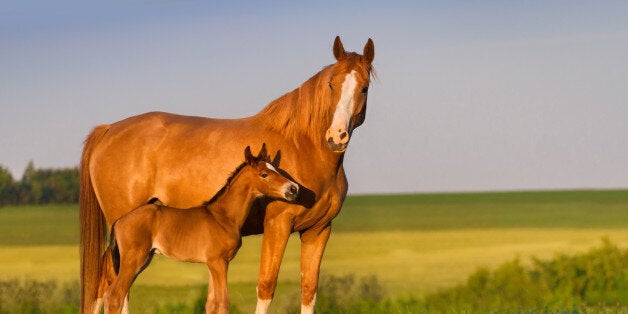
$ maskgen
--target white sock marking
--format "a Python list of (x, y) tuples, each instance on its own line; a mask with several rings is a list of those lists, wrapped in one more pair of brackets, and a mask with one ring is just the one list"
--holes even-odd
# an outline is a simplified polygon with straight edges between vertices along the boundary
[(258, 298), (256, 308), (255, 314), (266, 314), (268, 310), (268, 308), (271, 302), (271, 300), (263, 300)]
[(315, 293), (312, 300), (308, 305), (302, 304), (301, 307), (301, 314), (309, 314), (314, 313), (314, 306), (316, 302), (316, 295)]

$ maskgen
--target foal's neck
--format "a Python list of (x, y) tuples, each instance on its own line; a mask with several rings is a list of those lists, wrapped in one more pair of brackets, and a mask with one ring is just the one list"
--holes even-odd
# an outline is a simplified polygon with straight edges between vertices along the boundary
[(223, 224), (225, 223), (240, 230), (249, 213), (251, 207), (256, 195), (253, 194), (253, 190), (248, 184), (238, 184), (239, 174), (225, 190), (223, 194), (218, 197), (215, 201), (207, 206), (207, 210), (215, 214), (216, 217), (224, 218)]

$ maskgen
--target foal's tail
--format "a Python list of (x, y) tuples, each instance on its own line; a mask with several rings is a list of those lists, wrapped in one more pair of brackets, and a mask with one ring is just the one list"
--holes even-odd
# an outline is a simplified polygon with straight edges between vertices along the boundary
[(101, 140), (109, 128), (109, 125), (102, 125), (95, 128), (85, 140), (81, 161), (80, 174), (79, 212), (80, 228), (80, 266), (81, 272), (80, 276), (81, 280), (81, 313), (90, 313), (97, 297), (100, 271), (102, 265), (102, 261), (101, 257), (103, 253), (105, 244), (106, 230), (105, 220), (91, 181), (91, 177), (89, 169), (89, 162), (93, 149)]
[(109, 248), (111, 252), (111, 257), (113, 264), (114, 270), (116, 275), (119, 274), (120, 264), (120, 254), (119, 249), (115, 235), (115, 223), (114, 223), (111, 228)]

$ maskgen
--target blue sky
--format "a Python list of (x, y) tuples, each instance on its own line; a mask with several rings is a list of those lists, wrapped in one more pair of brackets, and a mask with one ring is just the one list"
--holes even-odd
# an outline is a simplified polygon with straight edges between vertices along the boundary
[(340, 34), (347, 50), (361, 51), (368, 37), (374, 39), (379, 80), (371, 87), (366, 122), (355, 132), (345, 160), (351, 193), (367, 193), (628, 187), (628, 66), (628, 3), (624, 1), (500, 1), (314, 2), (216, 2), (163, 0), (159, 1), (112, 1), (97, 3), (78, 1), (5, 1), (0, 4), (0, 141), (0, 164), (8, 167), (18, 179), (30, 159), (39, 167), (66, 167), (78, 164), (82, 141), (92, 127), (151, 110), (215, 117), (241, 117), (256, 113), (270, 101), (296, 87), (334, 59), (331, 50), (334, 37)]

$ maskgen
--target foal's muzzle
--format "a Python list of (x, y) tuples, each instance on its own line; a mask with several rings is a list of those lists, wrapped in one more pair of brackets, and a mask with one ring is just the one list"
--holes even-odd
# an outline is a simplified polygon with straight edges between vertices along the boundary
[(299, 189), (297, 185), (293, 183), (291, 183), (289, 187), (287, 187), (285, 194), (285, 198), (289, 201), (295, 201), (298, 195), (298, 189)]

